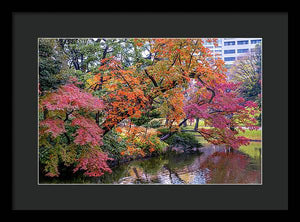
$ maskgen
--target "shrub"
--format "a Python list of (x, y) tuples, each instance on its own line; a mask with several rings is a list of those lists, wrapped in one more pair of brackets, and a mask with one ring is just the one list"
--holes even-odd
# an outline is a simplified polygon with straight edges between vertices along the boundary
[[(201, 147), (202, 145), (202, 144), (198, 142), (198, 141), (192, 133), (186, 132), (177, 132), (164, 141), (165, 142), (169, 145), (172, 146), (179, 145), (184, 147), (182, 148), (186, 148)], [(161, 128), (157, 130), (160, 132), (161, 132), (162, 136), (165, 135), (169, 133), (169, 129), (167, 128)]]
[(146, 113), (142, 113), (141, 117), (137, 118), (133, 117), (131, 117), (132, 124), (133, 122), (136, 126), (140, 126), (149, 124), (150, 121), (156, 118), (159, 118), (160, 116), (159, 112), (155, 110), (151, 110), (150, 112)]
[(115, 159), (121, 159), (122, 155), (120, 154), (121, 152), (126, 150), (126, 142), (122, 137), (121, 139), (119, 132), (118, 134), (115, 130), (111, 130), (111, 131), (104, 135), (103, 140), (103, 146), (101, 146), (101, 149), (106, 152), (109, 153), (109, 157), (111, 157)]
[(193, 134), (183, 132), (179, 133), (179, 132), (175, 134), (168, 138), (165, 142), (169, 144), (170, 145), (179, 145), (184, 147), (182, 148), (189, 148), (198, 147), (202, 146), (197, 140)]
[(169, 129), (167, 128), (160, 128), (156, 130), (158, 131), (163, 135), (161, 136), (165, 135), (169, 133)]
[(161, 121), (158, 119), (154, 119), (150, 121), (147, 125), (147, 127), (152, 128), (157, 128), (161, 126)]

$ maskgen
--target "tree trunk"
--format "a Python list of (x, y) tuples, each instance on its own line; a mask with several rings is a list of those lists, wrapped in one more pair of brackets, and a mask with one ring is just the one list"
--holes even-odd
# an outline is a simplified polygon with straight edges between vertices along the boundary
[[(103, 74), (101, 74), (100, 78), (100, 82), (99, 82), (97, 90), (102, 90), (103, 80)], [(103, 52), (101, 60), (105, 59), (108, 51), (108, 47), (109, 48), (107, 44)], [(100, 66), (100, 67), (104, 65), (101, 61)]]
[(199, 122), (199, 118), (196, 118), (196, 123), (195, 124), (194, 131), (197, 131), (198, 130)]
[(100, 113), (99, 110), (96, 114), (96, 117), (95, 117), (97, 125), (99, 125), (99, 117)]
[(43, 112), (43, 116), (44, 120), (47, 118), (48, 110), (46, 108)]

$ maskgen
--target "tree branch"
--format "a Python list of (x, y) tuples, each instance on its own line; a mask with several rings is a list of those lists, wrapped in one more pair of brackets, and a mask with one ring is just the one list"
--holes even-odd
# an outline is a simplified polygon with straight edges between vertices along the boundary
[(148, 78), (150, 78), (150, 79), (156, 88), (157, 86), (158, 88), (158, 85), (154, 78), (153, 77), (149, 75), (148, 71), (145, 69), (144, 70), (144, 71)]
[[(171, 132), (160, 138), (163, 141), (167, 139), (174, 134), (178, 132), (179, 131), (175, 131)], [(206, 89), (210, 91), (212, 94), (212, 95), (209, 101), (208, 100), (208, 104), (209, 102), (210, 104), (215, 96), (215, 94), (214, 90), (210, 89), (212, 88), (206, 87)], [(189, 118), (187, 118), (183, 120), (179, 125), (180, 128), (188, 119)], [(199, 81), (204, 85), (206, 86), (206, 84), (201, 80), (199, 76), (198, 77)], [(198, 105), (200, 106), (206, 103), (204, 102), (206, 101), (202, 101), (201, 105), (200, 102)]]

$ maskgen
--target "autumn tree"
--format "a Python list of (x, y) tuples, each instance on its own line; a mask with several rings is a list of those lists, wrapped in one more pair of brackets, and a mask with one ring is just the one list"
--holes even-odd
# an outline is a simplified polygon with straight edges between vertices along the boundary
[[(139, 59), (141, 52), (137, 50), (132, 52), (131, 51), (134, 47), (134, 41), (125, 39), (104, 39), (40, 39), (39, 56), (39, 66), (40, 70), (39, 77), (39, 118), (40, 122), (39, 139), (39, 144), (40, 162), (44, 168), (43, 170), (47, 176), (59, 176), (59, 164), (74, 167), (74, 172), (81, 168), (89, 176), (98, 176), (109, 170), (106, 161), (110, 159), (107, 154), (103, 152), (109, 145), (117, 141), (112, 141), (111, 136), (105, 138), (105, 147), (103, 144), (103, 130), (99, 127), (100, 117), (104, 108), (102, 100), (98, 99), (105, 91), (101, 90), (101, 87), (91, 89), (87, 87), (84, 89), (86, 82), (93, 74), (95, 67), (102, 65), (101, 60), (105, 60), (108, 55), (112, 55), (119, 59), (123, 67), (131, 64)], [(83, 82), (78, 82), (73, 76), (77, 77)], [(71, 77), (70, 81), (66, 84), (68, 77)], [(116, 151), (108, 149), (112, 154)], [(152, 146), (149, 139), (149, 144)]]
[[(75, 166), (74, 171), (81, 169), (89, 176), (98, 176), (110, 171), (106, 162), (110, 158), (103, 150), (103, 137), (112, 132), (116, 133), (120, 139), (126, 142), (126, 149), (122, 151), (122, 155), (144, 155), (155, 151), (172, 135), (182, 130), (181, 126), (188, 120), (200, 118), (209, 129), (200, 128), (198, 132), (208, 141), (214, 144), (223, 144), (233, 149), (249, 142), (247, 138), (237, 136), (244, 126), (255, 129), (252, 113), (258, 112), (256, 103), (247, 101), (239, 97), (236, 91), (238, 84), (228, 83), (223, 61), (213, 57), (209, 49), (205, 47), (202, 39), (195, 38), (179, 39), (172, 38), (168, 39), (154, 38), (152, 39), (96, 39), (82, 40), (82, 45), (72, 41), (59, 40), (60, 46), (70, 58), (69, 62), (76, 70), (81, 72), (79, 82), (75, 79), (40, 97), (40, 150), (42, 162), (48, 175), (55, 176), (59, 175), (58, 162)], [(168, 133), (160, 137), (158, 132), (149, 130), (145, 127), (133, 123), (154, 111), (167, 118)], [(97, 51), (97, 56), (90, 59), (84, 53), (90, 43), (100, 50), (91, 49), (91, 55)], [(89, 69), (94, 66), (98, 66), (97, 72)], [(217, 39), (207, 39), (215, 45)]]
[[(205, 139), (218, 144), (224, 144), (235, 148), (246, 143), (246, 139), (241, 137), (235, 138), (237, 131), (232, 129), (241, 123), (251, 125), (255, 121), (247, 114), (254, 111), (255, 103), (246, 103), (234, 93), (233, 85), (227, 83), (225, 72), (224, 64), (222, 60), (213, 58), (210, 51), (203, 44), (203, 39), (135, 39), (136, 47), (144, 47), (148, 48), (148, 65), (141, 63), (137, 63), (133, 66), (126, 67), (122, 66), (120, 60), (114, 57), (107, 58), (101, 61), (102, 65), (99, 68), (99, 74), (96, 74), (91, 84), (97, 85), (101, 83), (102, 87), (107, 91), (107, 95), (103, 98), (107, 104), (105, 120), (102, 125), (105, 134), (118, 125), (122, 121), (131, 117), (138, 117), (143, 113), (149, 111), (155, 104), (159, 104), (161, 114), (168, 116), (168, 126), (171, 132), (160, 139), (165, 140), (171, 135), (179, 130), (180, 126), (190, 118), (198, 117), (206, 120), (206, 123), (214, 127), (214, 131), (201, 132)], [(190, 108), (191, 102), (184, 104), (184, 95), (189, 88), (190, 81), (194, 81), (198, 88), (193, 96), (193, 104), (196, 109)], [(207, 41), (216, 42), (215, 38)], [(223, 131), (229, 127), (230, 131)], [(102, 76), (103, 81), (99, 81)], [(221, 122), (225, 121), (225, 125)]]
[(54, 177), (59, 175), (59, 164), (62, 163), (66, 166), (74, 165), (74, 172), (80, 169), (84, 170), (86, 176), (100, 176), (105, 172), (112, 172), (105, 161), (110, 159), (106, 153), (102, 152), (101, 147), (103, 144), (102, 139), (103, 131), (97, 124), (94, 119), (95, 112), (104, 109), (103, 101), (80, 89), (75, 85), (80, 84), (75, 78), (71, 78), (68, 83), (59, 87), (56, 91), (45, 93), (45, 95), (40, 97), (39, 106), (39, 112), (44, 115), (40, 116), (39, 129), (39, 146), (40, 160), (43, 165), (46, 176)]
[(185, 104), (184, 110), (187, 114), (187, 118), (192, 119), (198, 118), (199, 119), (203, 119), (205, 127), (200, 127), (196, 129), (208, 142), (217, 145), (225, 145), (229, 148), (238, 149), (241, 145), (245, 145), (249, 144), (249, 139), (242, 136), (238, 136), (239, 132), (245, 132), (245, 127), (251, 130), (256, 130), (257, 128), (256, 124), (257, 120), (254, 118), (254, 114), (258, 113), (259, 111), (257, 104), (252, 101), (246, 101), (241, 97), (239, 97), (237, 89), (240, 84), (229, 83), (227, 82), (215, 85), (212, 89), (214, 92), (207, 103), (202, 102), (208, 99), (204, 97), (201, 91), (205, 87), (201, 81), (196, 83), (196, 87), (199, 87), (199, 91), (198, 89)]

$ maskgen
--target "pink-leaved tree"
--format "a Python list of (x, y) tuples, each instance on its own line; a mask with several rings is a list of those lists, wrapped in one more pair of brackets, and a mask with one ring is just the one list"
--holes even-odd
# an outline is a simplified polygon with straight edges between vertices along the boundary
[(74, 165), (74, 171), (83, 170), (85, 175), (90, 176), (100, 176), (107, 172), (111, 172), (106, 161), (110, 159), (106, 153), (102, 152), (100, 146), (103, 144), (102, 139), (103, 131), (99, 126), (95, 118), (96, 113), (104, 109), (104, 105), (102, 100), (83, 90), (78, 87), (79, 82), (73, 76), (68, 83), (59, 87), (57, 91), (45, 93), (45, 95), (40, 97), (39, 106), (40, 113), (43, 114), (43, 119), (39, 123), (39, 143), (41, 156), (46, 152), (51, 153), (45, 159), (41, 158), (42, 163), (45, 165), (44, 171), (46, 172), (46, 176), (54, 177), (59, 175), (59, 163), (63, 162), (65, 166)]

